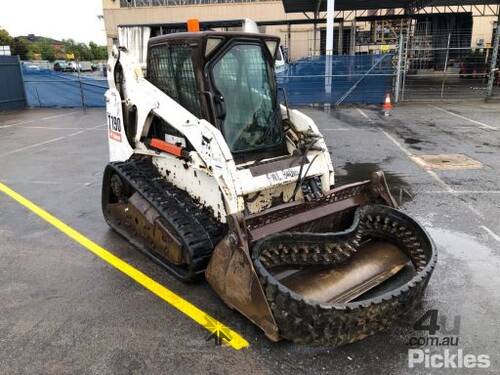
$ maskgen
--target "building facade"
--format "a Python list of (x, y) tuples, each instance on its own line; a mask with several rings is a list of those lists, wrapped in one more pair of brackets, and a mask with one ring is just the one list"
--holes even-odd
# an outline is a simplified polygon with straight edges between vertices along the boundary
[[(103, 0), (103, 10), (108, 46), (116, 42), (118, 35), (118, 25), (145, 24), (165, 24), (182, 23), (193, 17), (202, 21), (231, 21), (249, 18), (264, 25), (259, 26), (262, 32), (279, 36), (291, 59), (324, 53), (326, 32), (324, 14), (320, 13), (315, 27), (311, 22), (314, 16), (310, 13), (285, 13), (282, 1), (270, 0)], [(383, 53), (395, 49), (399, 35), (410, 30), (414, 33), (434, 35), (432, 42), (442, 45), (441, 34), (445, 38), (447, 33), (461, 34), (460, 46), (473, 48), (490, 48), (498, 13), (498, 5), (490, 6), (469, 6), (431, 7), (421, 9), (409, 19), (403, 9), (382, 9), (347, 11), (337, 11), (335, 15), (335, 54)], [(305, 21), (300, 25), (299, 20)]]

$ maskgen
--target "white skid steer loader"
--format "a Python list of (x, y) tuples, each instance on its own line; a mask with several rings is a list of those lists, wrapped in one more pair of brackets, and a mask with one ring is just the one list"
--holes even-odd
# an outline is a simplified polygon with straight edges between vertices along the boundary
[(397, 209), (381, 171), (362, 182), (336, 187), (331, 159), (323, 137), (312, 119), (300, 112), (279, 104), (274, 69), (280, 38), (268, 35), (240, 32), (194, 31), (149, 38), (145, 70), (125, 47), (114, 47), (108, 63), (109, 89), (106, 93), (110, 162), (104, 172), (102, 198), (104, 216), (111, 227), (180, 279), (190, 282), (204, 277), (229, 306), (238, 310), (262, 329), (274, 341), (284, 338), (297, 342), (340, 345), (359, 340), (389, 326), (413, 309), (420, 300), (436, 263), (436, 253), (432, 241), (420, 225)]

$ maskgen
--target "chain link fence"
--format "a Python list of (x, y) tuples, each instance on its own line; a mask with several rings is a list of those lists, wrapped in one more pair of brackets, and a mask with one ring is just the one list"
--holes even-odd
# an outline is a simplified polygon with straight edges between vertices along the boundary
[[(337, 24), (334, 31), (334, 59), (341, 60), (352, 66), (352, 56), (364, 56), (368, 55), (381, 56), (393, 54), (393, 69), (392, 85), (388, 90), (396, 101), (443, 100), (453, 100), (498, 98), (500, 94), (500, 60), (498, 56), (498, 39), (496, 35), (496, 24), (489, 34), (479, 34), (471, 29), (463, 28), (455, 28), (449, 32), (442, 29), (434, 30), (428, 22), (421, 21), (414, 23), (402, 19), (392, 22), (388, 27), (366, 23), (356, 23), (356, 29), (347, 22), (341, 26)], [(325, 28), (319, 25), (315, 31), (311, 26), (305, 27), (294, 26), (288, 34), (282, 35), (282, 40), (293, 66), (298, 63), (300, 70), (314, 69), (315, 64), (325, 53)], [(306, 100), (306, 93), (310, 94), (312, 104), (322, 97), (325, 103), (334, 104), (338, 98), (325, 95), (318, 75), (322, 74), (325, 81), (328, 74), (316, 68), (313, 78), (306, 74), (301, 78), (295, 73), (290, 73), (295, 82), (288, 86), (291, 97), (296, 92), (301, 90), (301, 101)], [(333, 92), (346, 91), (349, 84), (356, 84), (359, 74), (365, 74), (355, 69), (339, 69), (334, 63), (333, 70)], [(363, 101), (362, 95), (354, 95), (364, 88), (369, 103), (378, 92), (387, 90), (387, 80), (369, 80), (370, 74), (363, 79), (374, 83), (370, 85), (357, 85), (350, 99)], [(282, 34), (287, 30), (282, 28), (278, 31)], [(389, 75), (391, 71), (387, 70), (383, 74)], [(378, 82), (380, 88), (373, 86)], [(384, 99), (381, 95), (379, 103)]]
[(416, 100), (445, 100), (494, 97), (500, 95), (500, 74), (498, 70), (500, 63), (498, 56), (498, 39), (495, 35), (474, 35), (474, 41), (472, 41), (472, 31), (461, 31), (459, 32), (405, 35), (400, 36), (400, 47), (398, 51), (398, 59), (402, 60), (396, 73), (394, 93), (397, 100), (409, 101)]
[(102, 70), (91, 72), (58, 72), (43, 66), (27, 63), (23, 63), (23, 77), (26, 94), (27, 105), (31, 107), (105, 107), (104, 94), (108, 87), (107, 80)]
[[(494, 47), (481, 41), (487, 40), (485, 36), (477, 37), (479, 46), (471, 49), (471, 32), (461, 32), (459, 33), (439, 33), (424, 35), (417, 35), (403, 36), (403, 53), (399, 56), (402, 60), (401, 68), (402, 80), (399, 96), (401, 100), (463, 99), (480, 97), (485, 98), (490, 95), (488, 88), (492, 66), (497, 67), (497, 62), (493, 63)], [(498, 72), (494, 72), (493, 82), (495, 88), (499, 83)]]

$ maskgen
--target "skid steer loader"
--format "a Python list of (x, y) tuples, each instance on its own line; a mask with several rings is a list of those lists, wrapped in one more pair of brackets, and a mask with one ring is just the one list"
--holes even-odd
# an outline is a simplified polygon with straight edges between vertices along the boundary
[(202, 31), (171, 34), (149, 38), (145, 71), (125, 47), (114, 47), (108, 63), (109, 90), (105, 93), (108, 128), (110, 162), (103, 173), (102, 206), (105, 219), (112, 228), (181, 280), (194, 281), (204, 277), (226, 304), (240, 312), (262, 329), (271, 340), (287, 339), (302, 343), (338, 345), (354, 342), (388, 327), (417, 306), (426, 287), (436, 262), (436, 252), (432, 241), (420, 225), (397, 209), (382, 172), (376, 172), (368, 180), (339, 187), (335, 186), (333, 166), (324, 139), (312, 119), (300, 112), (279, 104), (273, 63), (279, 46), (279, 37), (241, 32)]

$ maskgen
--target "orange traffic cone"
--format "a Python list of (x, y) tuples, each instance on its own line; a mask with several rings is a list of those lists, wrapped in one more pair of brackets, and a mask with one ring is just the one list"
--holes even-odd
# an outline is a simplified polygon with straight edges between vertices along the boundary
[(389, 115), (391, 110), (393, 109), (393, 106), (391, 101), (391, 97), (389, 93), (387, 93), (385, 99), (385, 101), (382, 108), (383, 110), (384, 115), (387, 116)]

